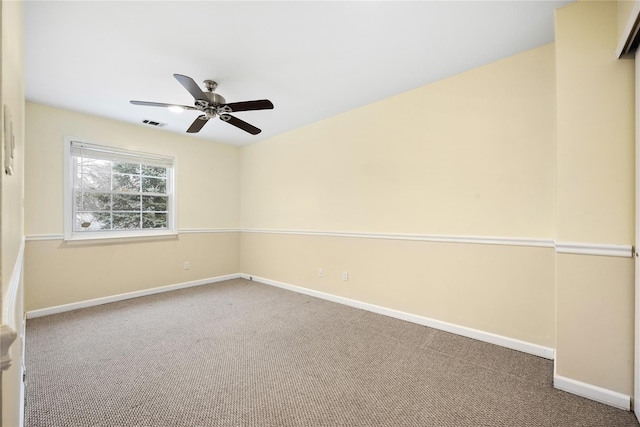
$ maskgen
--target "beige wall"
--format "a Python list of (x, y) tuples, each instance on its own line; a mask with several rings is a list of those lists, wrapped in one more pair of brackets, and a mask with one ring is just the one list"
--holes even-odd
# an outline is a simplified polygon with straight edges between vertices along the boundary
[(633, 393), (634, 292), (633, 288), (634, 270), (633, 259), (565, 254), (559, 254), (557, 262), (557, 323), (556, 370), (558, 375), (629, 395)]
[[(241, 242), (242, 254), (242, 271), (255, 276), (274, 280), (333, 295), (504, 336), (550, 348), (554, 347), (554, 253), (552, 248), (427, 242), (345, 237), (291, 235), (260, 233), (243, 233)], [(348, 271), (348, 281), (342, 281), (342, 271)], [(323, 278), (317, 276), (318, 268), (323, 268)]]
[(242, 227), (249, 228), (499, 236), (548, 237), (553, 236), (555, 104), (554, 46), (548, 45), (379, 102), (244, 148), (242, 152)]
[[(309, 230), (327, 232), (356, 232), (437, 235), (551, 238), (554, 230), (555, 77), (554, 73), (554, 45), (548, 45), (349, 112), (242, 149), (242, 229)], [(243, 233), (241, 247), (243, 272), (545, 346), (554, 347), (554, 265), (552, 248), (540, 248), (315, 236)], [(349, 282), (341, 281), (341, 271), (349, 271)], [(323, 279), (316, 277), (319, 267), (326, 271)]]
[[(634, 241), (634, 61), (616, 59), (618, 9), (615, 2), (581, 1), (556, 11), (557, 140), (557, 241), (632, 245)], [(602, 387), (628, 395), (632, 394), (633, 374), (633, 261), (629, 259), (614, 259), (596, 256), (559, 254), (557, 258), (557, 319), (556, 367), (558, 375)]]
[[(122, 293), (236, 273), (239, 269), (239, 148), (127, 124), (27, 102), (27, 118), (29, 125), (27, 135), (25, 195), (25, 227), (27, 238), (25, 255), (26, 311)], [(174, 156), (176, 160), (177, 217), (179, 230), (203, 231), (199, 233), (181, 233), (177, 239), (148, 242), (144, 241), (89, 245), (64, 243), (61, 238), (63, 231), (63, 140), (66, 135), (110, 145), (136, 148), (143, 151)], [(190, 261), (190, 271), (183, 270), (184, 261)]]
[[(8, 108), (11, 114), (16, 145), (16, 151), (14, 157), (14, 174), (10, 176), (4, 174), (4, 149), (1, 156), (0, 180), (1, 184), (0, 197), (1, 212), (0, 223), (1, 230), (0, 263), (2, 287), (2, 323), (7, 323), (18, 333), (18, 337), (10, 349), (12, 364), (10, 368), (2, 373), (1, 417), (3, 426), (18, 426), (20, 414), (20, 396), (22, 349), (23, 297), (20, 249), (23, 241), (23, 209), (22, 205), (24, 186), (24, 78), (23, 29), (22, 22), (23, 6), (21, 1), (3, 2), (1, 4), (1, 89), (0, 104), (3, 110)], [(4, 135), (4, 121), (0, 115), (0, 135)], [(7, 319), (7, 313), (10, 307), (14, 312), (13, 319)], [(9, 294), (16, 295), (14, 302), (9, 298)]]
[(633, 244), (634, 218), (634, 103), (634, 60), (618, 60), (615, 55), (617, 40), (617, 11), (615, 2), (582, 1), (558, 10), (556, 14), (557, 131), (558, 135), (557, 169), (558, 240), (565, 241), (625, 244)]
[[(147, 242), (134, 242), (111, 244), (79, 245), (67, 244), (59, 240), (45, 241), (29, 241), (26, 246), (25, 301), (27, 311), (153, 288), (238, 273), (239, 269), (239, 232), (227, 233), (197, 233), (181, 234), (178, 239)], [(183, 263), (187, 259), (190, 263), (190, 270), (183, 270)]]

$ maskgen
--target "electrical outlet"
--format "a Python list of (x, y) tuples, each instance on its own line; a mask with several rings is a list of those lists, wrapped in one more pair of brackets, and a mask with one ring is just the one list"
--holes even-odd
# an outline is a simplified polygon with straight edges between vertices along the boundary
[(342, 276), (342, 280), (344, 281), (348, 281), (349, 279), (349, 273), (347, 271), (343, 271)]
[(319, 278), (323, 278), (323, 270), (324, 269), (320, 268), (318, 270), (318, 276)]
[(190, 263), (189, 261), (185, 261), (184, 264), (184, 270), (189, 270), (190, 268)]

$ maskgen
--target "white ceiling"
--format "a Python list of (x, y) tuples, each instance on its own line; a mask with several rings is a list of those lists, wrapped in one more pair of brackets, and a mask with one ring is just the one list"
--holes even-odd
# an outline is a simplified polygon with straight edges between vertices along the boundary
[(183, 134), (200, 112), (191, 111), (175, 114), (165, 109), (130, 105), (129, 99), (193, 105), (193, 98), (173, 77), (174, 73), (189, 75), (199, 84), (206, 79), (218, 81), (217, 92), (231, 102), (268, 98), (275, 104), (275, 110), (239, 112), (234, 115), (262, 129), (261, 135), (253, 136), (217, 119), (208, 123), (196, 137), (241, 146), (280, 134), (293, 129), (553, 41), (553, 10), (572, 1), (450, 1), (443, 1), (144, 1), (25, 1), (24, 6), (26, 88), (27, 100), (137, 124), (146, 119), (167, 123), (165, 130)]

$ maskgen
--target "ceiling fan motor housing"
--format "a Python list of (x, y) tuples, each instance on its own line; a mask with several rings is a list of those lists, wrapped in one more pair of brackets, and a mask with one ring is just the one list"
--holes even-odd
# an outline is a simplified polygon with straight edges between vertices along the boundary
[(209, 98), (209, 102), (214, 106), (217, 106), (222, 104), (226, 104), (226, 101), (224, 97), (220, 95), (213, 92), (208, 92), (204, 94)]
[(218, 114), (225, 112), (227, 112), (225, 108), (221, 106), (227, 103), (224, 97), (220, 95), (213, 92), (204, 92), (204, 94), (208, 99), (208, 101), (196, 100), (196, 105), (199, 109), (205, 113), (207, 119), (213, 118)]

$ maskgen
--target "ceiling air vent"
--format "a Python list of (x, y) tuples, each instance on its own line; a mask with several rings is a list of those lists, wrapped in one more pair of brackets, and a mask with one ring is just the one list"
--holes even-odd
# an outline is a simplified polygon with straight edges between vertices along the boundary
[(164, 127), (168, 124), (167, 123), (163, 123), (147, 119), (143, 119), (145, 120), (142, 120), (142, 123), (152, 126), (159, 127)]

